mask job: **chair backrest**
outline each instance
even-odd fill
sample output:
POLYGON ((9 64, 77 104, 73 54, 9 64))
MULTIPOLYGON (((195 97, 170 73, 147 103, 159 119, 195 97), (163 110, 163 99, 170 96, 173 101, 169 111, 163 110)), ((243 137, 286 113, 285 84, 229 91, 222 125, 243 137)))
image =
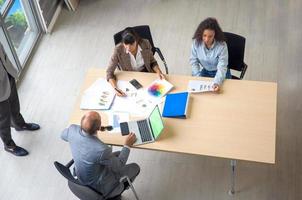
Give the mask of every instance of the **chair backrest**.
POLYGON ((75 195, 80 199, 83 200, 104 200, 104 197, 100 194, 91 188, 87 186, 81 184, 78 180, 73 177, 70 171, 67 167, 56 161, 54 164, 56 168, 60 173, 63 176, 68 180, 68 185, 70 189, 73 193, 75 195))
POLYGON ((225 37, 228 48, 229 59, 228 63, 228 67, 231 69, 237 70, 238 71, 242 71, 244 68, 244 61, 245 43, 245 38, 239 35, 233 33, 225 32, 224 33, 225 37))
MULTIPOLYGON (((152 51, 154 55, 155 51, 155 50, 153 41, 150 29, 148 25, 142 25, 138 26, 131 27, 129 28, 133 28, 135 31, 141 38, 149 40, 150 43, 152 47, 152 51)), ((122 41, 122 33, 125 31, 123 30, 115 34, 114 35, 114 39, 115 45, 116 45, 122 41)))

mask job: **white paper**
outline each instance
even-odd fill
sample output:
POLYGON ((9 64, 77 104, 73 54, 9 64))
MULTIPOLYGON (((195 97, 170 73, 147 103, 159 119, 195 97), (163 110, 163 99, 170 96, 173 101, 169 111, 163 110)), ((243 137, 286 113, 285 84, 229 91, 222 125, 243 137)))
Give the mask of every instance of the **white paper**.
POLYGON ((138 90, 132 85, 127 81, 119 80, 118 79, 117 86, 120 90, 121 90, 129 97, 136 96, 136 94, 138 90))
POLYGON ((157 104, 160 99, 153 99, 148 96, 146 92, 146 90, 140 92, 135 99, 135 108, 136 115, 145 116, 147 116, 154 108, 157 104))
POLYGON ((113 128, 113 130, 107 132, 112 133, 119 133, 121 132, 120 127, 120 123, 123 122, 128 122, 129 120, 129 113, 119 112, 107 112, 108 118, 108 124, 112 126, 113 128))
POLYGON ((112 88, 110 84, 104 79, 98 79, 87 89, 84 92, 82 96, 80 107, 80 109, 89 109, 98 110, 96 109, 104 110, 108 110, 110 107, 114 99, 115 95, 115 93, 112 88))
POLYGON ((188 84, 188 92, 193 93, 210 92, 214 91, 213 84, 213 82, 209 81, 190 80, 188 84))
POLYGON ((121 90, 127 95, 126 97, 122 97, 116 96, 115 100, 112 106, 112 110, 116 112, 124 112, 133 113, 131 112, 135 111, 135 99, 137 95, 138 90, 131 85, 128 81, 125 81, 119 80, 117 84, 117 87, 121 90))

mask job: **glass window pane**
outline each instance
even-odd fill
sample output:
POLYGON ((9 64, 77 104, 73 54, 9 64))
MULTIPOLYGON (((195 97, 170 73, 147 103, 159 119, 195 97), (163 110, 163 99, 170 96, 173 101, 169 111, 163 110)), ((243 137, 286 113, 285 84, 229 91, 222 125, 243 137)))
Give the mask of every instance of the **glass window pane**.
POLYGON ((7 14, 4 19, 7 31, 20 60, 21 64, 25 61, 27 57, 29 52, 35 41, 38 36, 38 28, 36 24, 33 16, 29 9, 28 0, 15 0, 12 5, 9 9, 7 14))
POLYGON ((0 0, 0 7, 1 13, 4 11, 2 10, 6 4, 9 0, 0 0))
POLYGON ((9 11, 7 16, 5 19, 5 23, 15 48, 16 48, 17 51, 19 47, 24 36, 25 36, 28 26, 28 25, 24 12, 22 8, 19 0, 17 0, 13 5, 9 11))

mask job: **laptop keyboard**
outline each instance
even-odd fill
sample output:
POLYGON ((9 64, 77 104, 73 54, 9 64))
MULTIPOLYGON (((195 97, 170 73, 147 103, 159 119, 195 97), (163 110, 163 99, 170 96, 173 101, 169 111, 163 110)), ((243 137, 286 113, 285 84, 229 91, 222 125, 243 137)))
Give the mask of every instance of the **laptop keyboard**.
POLYGON ((140 133, 142 141, 143 142, 152 141, 151 133, 148 127, 148 123, 147 120, 140 120, 142 121, 137 121, 138 126, 140 133))

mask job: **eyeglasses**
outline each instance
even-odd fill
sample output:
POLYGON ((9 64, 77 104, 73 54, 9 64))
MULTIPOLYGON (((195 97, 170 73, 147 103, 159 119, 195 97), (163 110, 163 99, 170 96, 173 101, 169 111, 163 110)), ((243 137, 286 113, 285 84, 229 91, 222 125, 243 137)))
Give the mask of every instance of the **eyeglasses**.
POLYGON ((100 129, 100 131, 107 131, 105 130, 109 131, 113 130, 113 127, 111 126, 101 126, 100 129))

